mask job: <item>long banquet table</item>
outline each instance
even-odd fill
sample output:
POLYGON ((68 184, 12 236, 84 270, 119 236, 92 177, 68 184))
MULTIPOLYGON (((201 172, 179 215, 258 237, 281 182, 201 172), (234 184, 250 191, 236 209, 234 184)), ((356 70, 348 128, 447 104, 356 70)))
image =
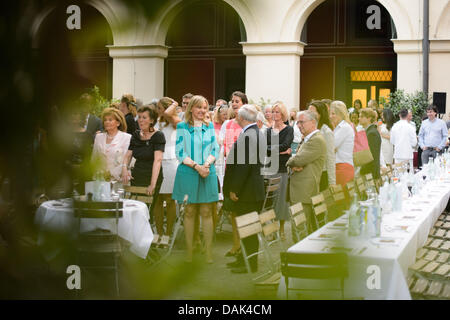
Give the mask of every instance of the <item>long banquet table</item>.
MULTIPOLYGON (((430 230, 446 207, 450 196, 450 176, 427 183, 418 195, 409 198, 403 201, 402 211, 383 215, 381 227, 381 238, 368 238, 367 236, 349 237, 347 231, 348 216, 344 215, 334 221, 330 222, 301 241, 289 248, 287 252, 326 252, 347 251, 349 260, 349 276, 345 279, 344 298, 369 299, 397 299, 406 300, 411 298, 406 280, 408 269, 415 262, 417 250, 425 245, 430 230), (380 281, 374 280, 379 276, 380 281), (391 242, 382 241, 387 240, 391 242)), ((320 285, 317 281, 311 280, 289 279, 291 288, 315 288, 320 285)), ((279 298, 285 299, 285 279, 281 277, 278 293, 279 298)), ((290 293, 289 298, 296 298, 295 294, 290 293)))

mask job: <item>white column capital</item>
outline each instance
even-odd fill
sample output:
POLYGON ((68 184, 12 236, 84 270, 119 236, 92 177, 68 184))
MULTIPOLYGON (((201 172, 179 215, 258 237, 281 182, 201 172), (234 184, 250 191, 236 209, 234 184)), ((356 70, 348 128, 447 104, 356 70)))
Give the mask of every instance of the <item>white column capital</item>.
POLYGON ((244 55, 249 56, 266 55, 292 55, 303 56, 305 43, 299 41, 297 42, 263 42, 259 43, 243 42, 239 43, 242 45, 244 55))
POLYGON ((394 39, 390 40, 393 42, 394 46, 394 51, 398 54, 409 54, 422 53, 422 39, 406 40, 394 39))
POLYGON ((450 53, 450 39, 431 39, 430 42, 430 53, 450 53))
POLYGON ((113 46, 107 46, 109 49, 109 54, 113 59, 120 58, 160 58, 165 59, 168 55, 168 47, 161 45, 148 45, 126 46, 117 46, 111 45, 113 46))

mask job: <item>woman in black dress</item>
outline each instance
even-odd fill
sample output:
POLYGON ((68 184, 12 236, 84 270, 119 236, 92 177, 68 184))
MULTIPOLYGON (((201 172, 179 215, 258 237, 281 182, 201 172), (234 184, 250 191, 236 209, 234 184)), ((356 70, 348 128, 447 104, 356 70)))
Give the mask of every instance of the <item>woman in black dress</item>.
POLYGON ((289 209, 289 205, 286 200, 286 196, 288 180, 288 176, 286 164, 292 153, 292 151, 290 147, 294 138, 294 133, 293 128, 285 123, 289 117, 288 111, 283 102, 276 102, 272 108, 272 115, 273 123, 272 127, 267 129, 266 135, 267 135, 268 156, 272 158, 274 157, 278 157, 278 170, 272 173, 276 177, 281 176, 281 181, 279 193, 274 207, 277 219, 280 221, 280 234, 281 240, 285 241, 284 225, 286 220, 290 220, 289 209))
POLYGON ((130 142, 129 149, 124 158, 124 162, 122 166, 122 180, 125 185, 131 180, 131 186, 142 186, 147 187, 147 194, 154 195, 154 201, 156 200, 163 178, 161 167, 162 159, 166 141, 163 133, 154 128, 158 118, 157 111, 147 106, 143 106, 138 111, 138 122, 140 129, 135 131, 132 135, 130 142), (130 174, 128 166, 132 157, 136 159, 134 167, 130 174))

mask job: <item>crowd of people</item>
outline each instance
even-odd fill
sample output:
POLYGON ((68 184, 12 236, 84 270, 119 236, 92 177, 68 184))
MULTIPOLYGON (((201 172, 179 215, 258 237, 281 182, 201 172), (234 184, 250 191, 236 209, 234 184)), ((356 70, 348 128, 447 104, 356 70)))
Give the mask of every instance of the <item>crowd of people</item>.
MULTIPOLYGON (((229 102, 221 98, 212 106, 204 96, 188 94, 183 95, 181 106, 174 99, 165 97, 142 106, 131 94, 124 94, 119 102, 103 110, 100 119, 86 112, 73 115, 74 131, 86 141, 92 140, 92 151, 88 160, 106 173, 110 179, 123 184, 146 187, 148 194, 154 196, 151 212, 157 234, 171 236, 176 214, 176 202, 180 203, 187 197, 184 220, 187 261, 192 261, 194 250, 201 245, 199 227, 201 222, 206 263, 213 263, 213 238, 219 207, 230 214, 233 230, 233 241, 226 255, 237 259, 227 265, 236 273, 247 272, 242 257, 235 217, 254 211, 261 211, 265 196, 265 179, 280 177, 280 192, 273 206, 280 225, 280 237, 285 242, 285 223, 290 220, 288 206, 301 202, 306 213, 309 231, 316 229, 311 202, 311 197, 333 185, 339 184, 343 186, 357 176, 369 173, 378 179, 381 167, 408 160, 413 168, 413 153, 419 146, 422 151, 422 163, 442 152, 447 144, 447 127, 445 122, 438 118, 436 107, 430 106, 427 110, 428 119, 423 121, 418 134, 410 110, 401 110, 397 123, 392 110, 380 108, 375 100, 369 101, 367 108, 363 108, 361 101, 356 100, 352 108, 348 108, 344 102, 325 99, 311 101, 304 111, 289 110, 281 100, 263 107, 249 103, 247 96, 242 92, 237 91, 232 94, 229 102), (358 167, 354 163, 355 144, 361 132, 365 134, 373 160, 358 167), (279 164, 271 172, 262 170, 272 160, 279 164)), ((249 236, 243 243, 248 255, 258 250, 258 238, 249 236)), ((250 260, 251 272, 257 271, 257 258, 250 260)), ((90 98, 88 94, 80 97, 80 105, 85 106, 90 98)))

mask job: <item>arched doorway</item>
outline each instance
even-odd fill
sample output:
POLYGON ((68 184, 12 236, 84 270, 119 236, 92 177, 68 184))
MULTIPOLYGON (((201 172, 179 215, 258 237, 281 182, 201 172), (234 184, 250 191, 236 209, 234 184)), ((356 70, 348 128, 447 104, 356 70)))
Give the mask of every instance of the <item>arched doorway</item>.
POLYGON ((66 22, 72 13, 67 13, 67 6, 63 5, 50 9, 40 25, 34 41, 36 54, 39 60, 39 70, 47 82, 45 86, 51 90, 66 86, 70 86, 77 91, 90 88, 94 86, 99 87, 101 95, 109 99, 112 95, 112 63, 107 46, 113 44, 113 39, 111 29, 105 17, 95 8, 85 3, 78 3, 80 10, 81 29, 69 29, 66 22))
POLYGON ((313 99, 320 99, 324 98, 342 100, 350 107, 356 99, 361 99, 365 107, 368 100, 385 97, 396 88, 396 81, 397 59, 391 39, 396 38, 395 26, 388 12, 377 0, 326 0, 317 7, 309 16, 302 30, 301 41, 307 43, 304 50, 304 54, 301 58, 300 101, 301 109, 305 108, 307 103, 313 99))
POLYGON ((165 62, 165 94, 179 101, 185 93, 201 94, 206 97, 212 105, 219 97, 228 100, 232 92, 237 90, 245 91, 245 57, 242 52, 242 48, 239 42, 246 41, 246 32, 240 17, 233 8, 223 1, 219 0, 208 0, 195 2, 186 7, 176 16, 169 29, 166 40, 166 44, 169 48, 168 57, 165 62))

